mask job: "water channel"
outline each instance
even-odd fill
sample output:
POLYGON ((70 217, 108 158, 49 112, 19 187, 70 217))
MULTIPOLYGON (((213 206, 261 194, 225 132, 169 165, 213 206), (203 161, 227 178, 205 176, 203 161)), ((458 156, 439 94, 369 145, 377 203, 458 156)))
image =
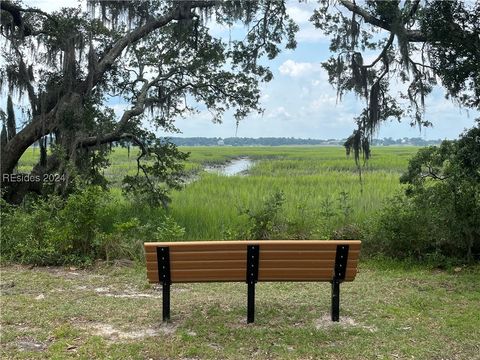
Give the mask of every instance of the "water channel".
POLYGON ((253 161, 250 158, 244 157, 241 158, 233 159, 226 164, 221 166, 210 166, 205 168, 205 171, 218 174, 227 176, 231 176, 240 175, 249 169, 253 165, 253 161))

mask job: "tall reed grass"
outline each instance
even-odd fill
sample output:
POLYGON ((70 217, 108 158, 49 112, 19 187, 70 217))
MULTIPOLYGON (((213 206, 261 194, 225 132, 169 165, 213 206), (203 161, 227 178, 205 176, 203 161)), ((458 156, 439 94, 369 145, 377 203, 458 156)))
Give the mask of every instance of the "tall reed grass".
POLYGON ((339 147, 260 147, 245 148, 225 147, 204 147, 187 149, 191 152, 191 161, 208 163, 225 161, 236 157, 247 156, 256 161, 248 176, 234 176, 230 177, 213 174, 202 174, 199 180, 174 193, 171 211, 175 219, 186 231, 186 239, 222 239, 229 228, 241 226, 245 219, 238 215, 241 209, 257 207, 275 191, 282 191, 286 198, 284 209, 286 218, 293 219, 305 216, 313 217, 312 221, 315 227, 311 232, 316 238, 327 237, 336 229, 348 224, 368 221, 370 215, 381 207, 387 198, 400 191, 402 187, 398 180, 401 172, 406 169, 409 158, 416 152, 417 148, 407 147, 375 148, 373 157, 362 170, 362 180, 352 159, 346 157, 343 149, 339 147))
MULTIPOLYGON (((197 180, 186 185, 184 189, 173 193, 171 206, 169 212, 180 225, 185 228, 185 238, 189 240, 200 239, 222 239, 230 228, 242 226, 246 219, 239 215, 241 209, 257 207, 275 191, 283 191, 286 199, 284 207, 285 217, 292 219, 309 216, 315 228, 311 230, 314 237, 326 237, 334 230, 347 224, 366 222, 375 210, 380 209, 387 198, 400 191, 402 187, 398 180, 401 173, 406 169, 409 159, 419 149, 415 147, 377 147, 373 149, 372 157, 366 165, 362 167, 362 181, 360 181, 358 170, 352 158, 346 157, 344 149, 340 147, 318 147, 314 146, 292 147, 181 147, 183 151, 191 153, 186 166, 187 171, 196 172, 200 175, 197 180), (203 166, 223 163, 242 156, 250 157, 254 162, 247 176, 234 176, 230 177, 202 172, 203 166)), ((111 166, 105 170, 105 175, 112 184, 113 191, 117 193, 123 175, 136 173, 136 155, 139 149, 131 148, 129 157, 127 149, 115 148, 110 156, 111 166)), ((19 167, 19 171, 27 171, 33 167, 39 156, 39 150, 29 149, 22 158, 19 167)), ((120 207, 126 214, 131 213, 126 203, 120 207)))

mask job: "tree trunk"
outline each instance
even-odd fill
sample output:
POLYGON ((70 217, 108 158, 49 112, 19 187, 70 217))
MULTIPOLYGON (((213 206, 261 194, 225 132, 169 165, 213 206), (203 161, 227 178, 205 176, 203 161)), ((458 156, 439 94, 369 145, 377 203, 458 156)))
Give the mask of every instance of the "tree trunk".
MULTIPOLYGON (((18 204, 23 198, 28 191, 38 192, 41 185, 36 177, 32 181, 19 181, 13 176, 14 170, 20 159, 27 149, 44 136, 49 134, 57 130, 58 124, 57 119, 61 117, 65 110, 77 109, 78 113, 81 113, 82 100, 79 94, 74 93, 67 96, 66 94, 49 113, 44 115, 36 115, 31 122, 27 125, 4 145, 1 150, 0 169, 0 184, 2 192, 2 197, 9 202, 18 204)), ((30 175, 37 176, 45 172, 45 163, 40 166, 36 166, 30 175)))
POLYGON ((21 157, 28 148, 42 137, 47 129, 42 126, 41 122, 33 122, 28 125, 7 143, 2 150, 1 157, 1 166, 0 170, 1 176, 1 181, 2 197, 8 202, 16 204, 20 203, 23 199, 26 193, 40 184, 35 184, 36 180, 38 180, 33 172, 30 174, 29 181, 24 181, 14 176, 14 170, 21 157))

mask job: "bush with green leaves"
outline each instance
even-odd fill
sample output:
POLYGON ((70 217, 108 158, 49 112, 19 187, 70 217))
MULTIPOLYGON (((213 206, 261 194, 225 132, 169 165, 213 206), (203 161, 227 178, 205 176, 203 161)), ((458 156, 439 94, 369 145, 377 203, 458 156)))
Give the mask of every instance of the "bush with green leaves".
MULTIPOLYGON (((240 215, 244 220, 236 228, 228 230, 224 232, 224 238, 229 239, 254 239, 258 240, 275 239, 294 239, 296 240, 330 238, 329 234, 332 227, 332 217, 337 215, 336 204, 327 197, 324 201, 324 205, 320 211, 310 208, 304 203, 299 203, 295 205, 296 210, 293 215, 287 216, 284 205, 286 201, 284 191, 278 190, 266 196, 261 204, 245 209, 240 210, 240 215)), ((343 197, 339 198, 339 208, 342 212, 348 205, 348 194, 344 193, 343 197)), ((345 214, 345 222, 349 219, 345 214)))
POLYGON ((239 239, 255 239, 259 240, 268 239, 274 239, 280 237, 284 233, 285 221, 283 213, 283 205, 285 201, 285 194, 281 191, 276 191, 265 198, 262 204, 256 208, 249 208, 240 210, 240 215, 246 217, 246 223, 241 226, 236 230, 230 231, 230 236, 239 239))
POLYGON ((28 210, 21 207, 14 207, 1 200, 1 254, 2 260, 8 260, 21 263, 40 264, 56 264, 60 254, 60 247, 54 240, 58 222, 57 217, 59 209, 63 206, 63 202, 58 196, 52 196, 46 201, 42 201, 33 203, 28 210))
POLYGON ((333 240, 359 240, 363 238, 363 232, 361 227, 357 224, 353 223, 349 223, 349 224, 343 226, 339 228, 335 229, 330 237, 333 240))
POLYGON ((480 258, 480 119, 478 125, 462 134, 458 141, 445 141, 438 147, 421 148, 411 160, 407 172, 400 178, 407 186, 405 194, 392 200, 372 223, 366 244, 368 250, 373 253, 379 252, 397 258, 413 257, 419 259, 433 258, 442 261, 447 258, 470 262, 480 258))
POLYGON ((44 199, 37 199, 24 207, 15 207, 2 201, 1 222, 1 257, 2 261, 39 265, 88 265, 99 259, 106 260, 120 259, 143 260, 143 241, 176 240, 183 236, 184 231, 171 217, 167 216, 164 209, 151 207, 131 202, 121 195, 106 191, 97 186, 89 186, 70 195, 66 200, 54 195, 49 196, 44 199))

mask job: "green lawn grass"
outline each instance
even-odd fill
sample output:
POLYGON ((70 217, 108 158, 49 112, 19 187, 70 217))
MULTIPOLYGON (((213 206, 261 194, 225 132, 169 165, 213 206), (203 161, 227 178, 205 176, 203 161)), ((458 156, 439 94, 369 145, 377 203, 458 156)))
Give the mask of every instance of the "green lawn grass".
POLYGON ((161 323, 161 292, 147 283, 144 267, 100 267, 90 270, 59 268, 28 268, 17 266, 1 267, 2 348, 1 359, 247 359, 479 359, 480 318, 477 313, 480 300, 480 266, 448 272, 411 266, 407 264, 379 261, 360 262, 360 271, 355 281, 341 285, 341 322, 336 324, 329 321, 330 297, 330 283, 261 283, 257 285, 256 322, 246 325, 246 285, 241 283, 195 284, 173 284, 172 289, 172 322, 166 325, 161 323))

